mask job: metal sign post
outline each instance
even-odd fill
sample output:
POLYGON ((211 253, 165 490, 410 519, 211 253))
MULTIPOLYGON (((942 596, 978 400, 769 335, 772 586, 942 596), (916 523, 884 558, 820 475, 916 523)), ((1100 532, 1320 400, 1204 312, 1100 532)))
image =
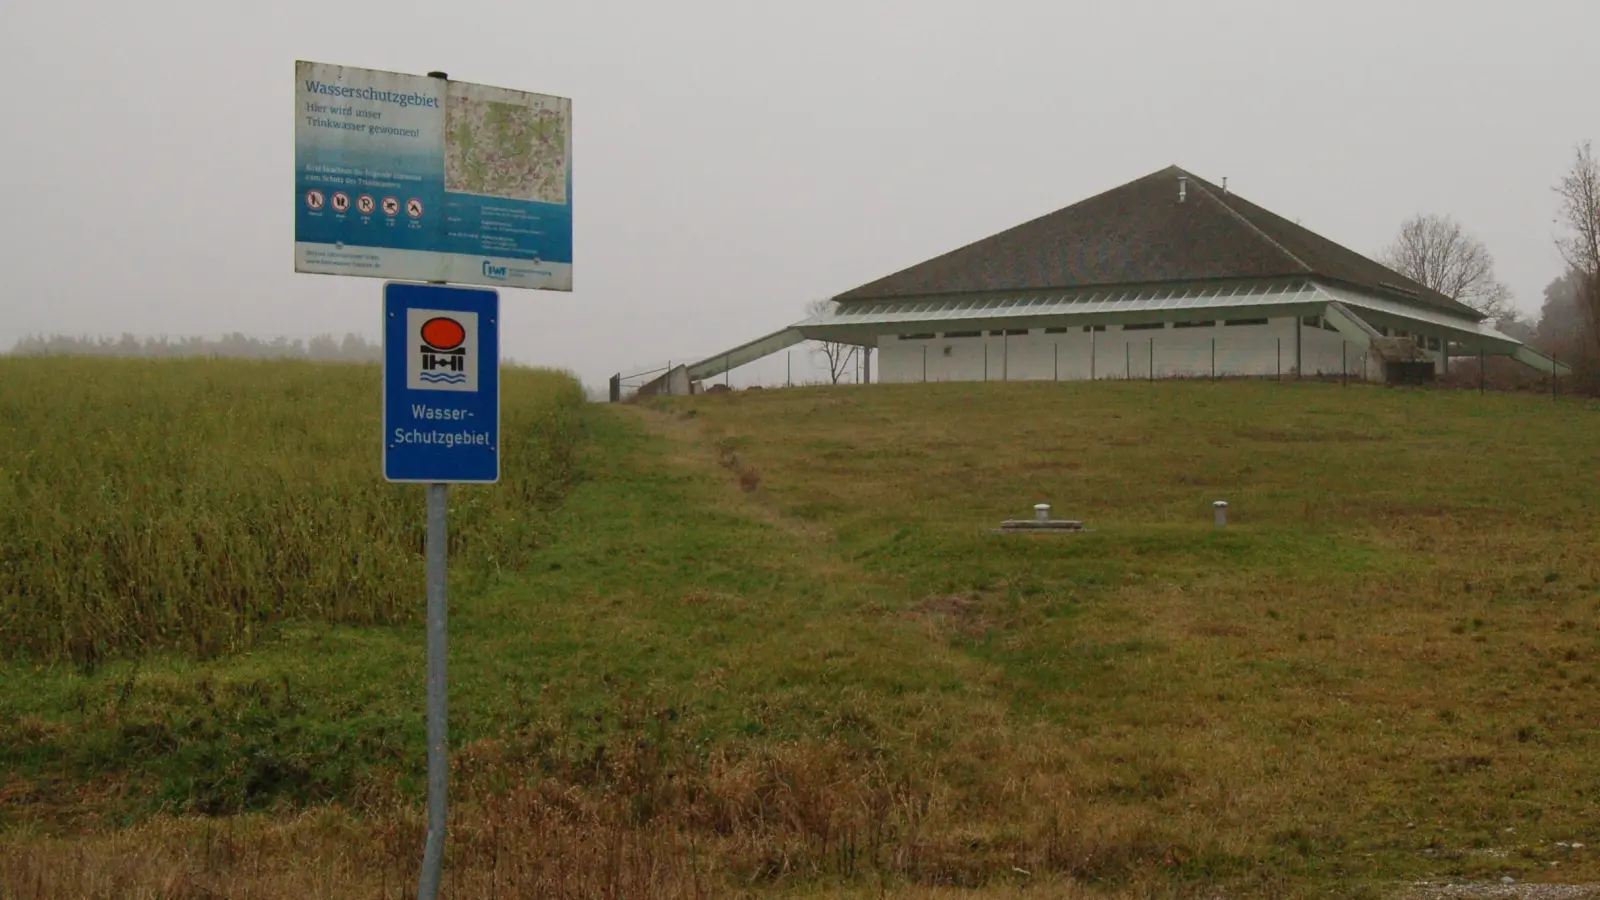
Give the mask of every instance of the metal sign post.
POLYGON ((494 290, 389 281, 384 287, 383 468, 386 480, 427 485, 426 570, 428 829, 418 890, 419 900, 435 900, 440 883, 447 822, 448 766, 447 695, 447 593, 448 489, 450 483, 492 483, 499 480, 500 391, 499 386, 498 296, 494 290))
POLYGON ((447 726, 447 545, 447 515, 448 483, 434 483, 427 486, 426 570, 428 827, 418 891, 419 900, 435 900, 440 883, 447 818, 448 773, 447 726))
POLYGON ((440 70, 422 76, 297 60, 295 64, 294 272, 391 279, 384 287, 382 468, 387 481, 426 484, 428 831, 418 897, 433 900, 439 888, 447 815, 447 504, 449 483, 492 483, 499 480, 499 359, 497 286, 567 292, 572 290, 571 99, 453 80, 440 70), (483 288, 451 287, 446 283, 487 285, 483 288))

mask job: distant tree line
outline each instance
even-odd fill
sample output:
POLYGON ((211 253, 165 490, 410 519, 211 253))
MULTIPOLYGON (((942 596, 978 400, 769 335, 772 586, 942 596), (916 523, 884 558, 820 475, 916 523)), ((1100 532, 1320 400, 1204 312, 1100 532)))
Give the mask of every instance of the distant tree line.
POLYGON ((125 333, 119 338, 54 335, 25 337, 17 342, 9 352, 13 355, 102 356, 147 358, 212 357, 259 359, 299 359, 334 362, 378 362, 381 358, 382 346, 354 333, 346 334, 342 339, 326 334, 312 337, 307 341, 299 338, 277 337, 265 339, 235 332, 216 338, 191 336, 185 337, 138 337, 125 333))

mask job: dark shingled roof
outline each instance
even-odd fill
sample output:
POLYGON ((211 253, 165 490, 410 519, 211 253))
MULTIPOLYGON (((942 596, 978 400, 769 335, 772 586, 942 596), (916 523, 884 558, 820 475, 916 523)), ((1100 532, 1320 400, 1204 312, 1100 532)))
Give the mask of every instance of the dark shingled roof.
POLYGON ((1476 311, 1188 172, 1172 166, 836 296, 840 302, 948 294, 1312 275, 1371 290, 1395 299, 1481 320, 1476 311), (1179 176, 1188 176, 1187 200, 1179 202, 1179 176))

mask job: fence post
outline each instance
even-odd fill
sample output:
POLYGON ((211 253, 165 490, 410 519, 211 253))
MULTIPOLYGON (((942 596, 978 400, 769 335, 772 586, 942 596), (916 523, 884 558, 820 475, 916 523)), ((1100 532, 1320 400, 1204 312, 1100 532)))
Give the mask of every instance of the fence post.
POLYGON ((1485 387, 1485 354, 1484 347, 1480 342, 1479 353, 1479 389, 1480 395, 1484 393, 1485 387))
POLYGON ((1341 386, 1347 386, 1348 380, 1347 341, 1341 341, 1341 386))
POLYGON ((1090 326, 1091 342, 1091 368, 1090 377, 1091 383, 1096 377, 1096 363, 1097 333, 1092 325, 1090 326))
POLYGON ((1211 379, 1214 383, 1216 379, 1216 340, 1214 336, 1211 340, 1211 379))
POLYGON ((922 379, 923 383, 927 383, 927 346, 925 343, 922 347, 922 379))
POLYGON ((1282 380, 1282 368, 1281 364, 1282 360, 1281 345, 1281 336, 1276 338, 1277 344, 1277 379, 1281 384, 1282 380))
POLYGON ((985 336, 983 343, 984 358, 983 371, 983 381, 988 382, 989 364, 989 358, 987 338, 985 336))
POLYGON ((1059 342, 1053 343, 1053 353, 1054 357, 1053 364, 1053 381, 1059 381, 1059 342))
POLYGON ((1154 349, 1153 336, 1149 343, 1149 377, 1152 384, 1154 380, 1154 349))
POLYGON ((786 386, 792 387, 792 351, 786 351, 786 386))
POLYGON ((1295 333, 1296 341, 1295 345, 1296 357, 1296 363, 1295 368, 1297 381, 1302 380, 1304 370, 1303 347, 1303 316, 1297 316, 1295 319, 1295 333))
POLYGON ((1131 345, 1125 340, 1125 380, 1131 380, 1131 345))

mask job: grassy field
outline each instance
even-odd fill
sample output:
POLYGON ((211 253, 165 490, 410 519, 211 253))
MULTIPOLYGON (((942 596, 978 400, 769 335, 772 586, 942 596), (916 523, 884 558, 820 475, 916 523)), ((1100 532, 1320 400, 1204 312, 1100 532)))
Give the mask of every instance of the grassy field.
MULTIPOLYGON (((249 646, 259 630, 290 619, 356 624, 393 623, 417 616, 409 595, 423 572, 417 554, 424 533, 415 495, 373 477, 379 453, 379 372, 376 366, 167 360, 108 361, 59 357, 0 359, 0 530, 0 644, 8 654, 93 667, 104 659, 154 649, 179 649, 204 657, 249 646)), ((512 370, 506 385, 506 430, 540 436, 513 444, 505 466, 513 475, 497 490, 466 489, 455 506, 456 545, 468 574, 490 573, 537 544, 538 511, 554 502, 572 469, 574 415, 582 396, 568 379, 512 370)))
MULTIPOLYGON (((453 896, 1161 897, 1393 895, 1418 878, 1594 882, 1600 805, 1600 686, 1600 406, 1551 398, 1249 383, 946 385, 767 391, 573 411, 571 472, 548 477, 537 426, 506 473, 539 496, 536 534, 452 596, 453 827, 447 882, 453 896), (1091 526, 1088 534, 1026 538, 983 531, 1042 500, 1091 526), (1211 527, 1213 499, 1233 504, 1227 530, 1211 527)), ((212 653, 181 632, 109 655, 89 672, 43 642, 0 672, 0 896, 405 896, 420 854, 423 656, 415 590, 401 590, 406 612, 361 619, 300 610, 212 653)), ((335 438, 337 483, 387 496, 366 446, 369 403, 356 400, 335 438)), ((97 399, 128 381, 111 377, 81 392, 83 431, 108 427, 139 401, 97 399)), ((473 492, 512 523, 523 503, 473 492)), ((552 407, 535 389, 522 400, 531 423, 552 407)), ((188 444, 225 459, 222 431, 188 444)), ((396 492, 409 529, 420 494, 396 492)), ((285 403, 259 402, 254 418, 275 422, 285 403)), ((26 407, 0 378, 0 403, 26 407)), ((420 564, 398 531, 403 566, 420 564)))

